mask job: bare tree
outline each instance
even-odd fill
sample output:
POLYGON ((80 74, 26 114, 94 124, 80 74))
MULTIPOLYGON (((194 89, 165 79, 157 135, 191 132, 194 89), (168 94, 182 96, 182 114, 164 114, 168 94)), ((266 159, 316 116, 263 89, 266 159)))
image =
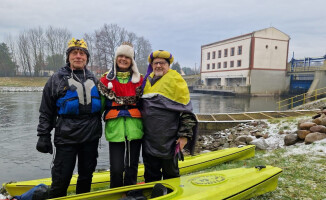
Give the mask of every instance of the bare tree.
POLYGON ((93 68, 95 64, 94 60, 96 52, 95 51, 95 36, 90 34, 86 34, 88 33, 84 34, 84 38, 87 44, 89 53, 90 55, 89 65, 88 63, 89 67, 90 65, 90 70, 94 71, 93 70, 93 68))
POLYGON ((136 62, 139 70, 142 74, 146 74, 147 70, 148 63, 147 59, 152 50, 150 42, 143 37, 139 37, 136 41, 134 47, 136 55, 136 62))
POLYGON ((59 58, 64 57, 66 48, 67 48, 67 44, 70 38, 71 38, 71 34, 67 29, 57 28, 50 26, 46 31, 45 35, 45 39, 48 52, 48 55, 51 60, 52 63, 57 69, 61 67, 64 62, 64 60, 60 61, 54 58, 59 58))
POLYGON ((19 66, 18 64, 17 66, 17 46, 13 39, 11 35, 9 34, 7 38, 6 37, 6 42, 8 46, 10 53, 12 57, 13 62, 16 63, 15 67, 15 71, 17 74, 19 66))
POLYGON ((19 63, 22 68, 23 72, 25 76, 29 75, 32 76, 32 68, 30 46, 30 42, 28 38, 28 35, 26 31, 23 32, 19 34, 17 43, 18 49, 18 55, 19 63))
POLYGON ((34 69, 34 76, 38 76, 40 71, 40 70, 44 69, 45 63, 44 46, 45 42, 44 41, 44 36, 43 31, 41 27, 37 28, 31 29, 28 31, 28 37, 29 37, 32 54, 33 63, 34 69))
POLYGON ((105 24, 100 30, 95 31, 96 43, 96 47, 98 51, 98 56, 100 56, 100 62, 106 70, 107 69, 113 65, 115 50, 122 42, 126 41, 128 32, 123 28, 122 28, 115 24, 111 24, 109 25, 105 24))

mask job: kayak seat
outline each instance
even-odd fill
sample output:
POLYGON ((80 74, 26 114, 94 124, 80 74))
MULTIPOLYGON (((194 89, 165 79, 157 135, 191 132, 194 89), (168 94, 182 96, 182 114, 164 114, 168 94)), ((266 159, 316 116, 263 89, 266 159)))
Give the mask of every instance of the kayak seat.
POLYGON ((151 195, 151 198, 159 197, 167 194, 168 192, 168 188, 161 184, 162 183, 158 183, 154 185, 151 195))

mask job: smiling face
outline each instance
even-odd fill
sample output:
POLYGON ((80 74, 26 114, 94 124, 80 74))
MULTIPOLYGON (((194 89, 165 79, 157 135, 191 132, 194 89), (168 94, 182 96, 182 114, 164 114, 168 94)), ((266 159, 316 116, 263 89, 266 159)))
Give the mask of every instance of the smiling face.
POLYGON ((69 54, 69 60, 71 69, 76 70, 83 70, 87 63, 87 56, 85 52, 81 50, 77 49, 73 49, 69 54))
POLYGON ((165 59, 161 58, 155 58, 152 63, 153 71, 155 76, 162 76, 166 74, 170 68, 169 64, 168 63, 165 59))
POLYGON ((116 61, 117 65, 121 72, 122 71, 128 71, 128 70, 130 67, 132 62, 131 58, 127 57, 123 55, 119 55, 118 57, 117 55, 117 59, 116 61))

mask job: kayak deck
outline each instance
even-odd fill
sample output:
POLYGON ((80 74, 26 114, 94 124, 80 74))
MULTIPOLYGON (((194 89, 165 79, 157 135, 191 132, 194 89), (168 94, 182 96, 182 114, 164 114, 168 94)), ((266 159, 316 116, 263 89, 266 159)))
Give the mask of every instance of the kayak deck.
POLYGON ((266 168, 241 168, 218 171, 206 173, 184 176, 179 178, 169 179, 141 185, 136 185, 99 191, 77 195, 69 196, 60 198, 56 198, 56 200, 66 199, 77 200, 83 199, 85 200, 89 199, 98 200, 106 199, 107 200, 120 199, 125 192, 136 190, 141 190, 142 194, 147 199, 178 199, 183 200, 196 199, 230 199, 234 200, 239 199, 248 199, 275 190, 277 186, 278 178, 282 171, 280 168, 269 166, 264 167, 266 168), (168 193, 162 196, 155 198, 151 198, 151 194, 153 193, 153 188, 159 183, 161 184, 167 189, 168 193))
MULTIPOLYGON (((186 156, 183 162, 179 161, 180 175, 183 175, 192 172, 200 170, 226 162, 234 160, 242 160, 247 159, 255 155, 255 145, 248 145, 248 146, 229 148, 221 150, 205 153, 193 156, 186 156)), ((50 178, 46 178, 42 179, 39 179, 27 181, 14 182, 8 183, 3 184, 3 186, 11 196, 20 195, 27 191, 31 189, 35 186, 41 183, 50 186, 52 182, 50 178)), ((96 172, 93 174, 92 189, 108 188, 110 183, 110 171, 104 171, 102 172, 96 172)), ((69 192, 75 191, 78 175, 73 175, 69 186, 68 191, 69 192)), ((143 182, 144 169, 144 165, 139 165, 138 172, 138 180, 143 182)))

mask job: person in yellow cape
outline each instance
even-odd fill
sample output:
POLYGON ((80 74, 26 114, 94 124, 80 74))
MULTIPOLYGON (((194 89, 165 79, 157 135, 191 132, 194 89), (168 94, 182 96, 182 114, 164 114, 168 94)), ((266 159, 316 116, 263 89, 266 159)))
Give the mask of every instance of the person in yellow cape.
POLYGON ((142 115, 144 129, 144 133, 142 146, 143 160, 145 168, 145 175, 144 173, 145 182, 150 182, 172 178, 179 177, 178 159, 183 160, 182 150, 186 149, 193 155, 197 132, 197 121, 195 115, 193 114, 189 91, 186 82, 177 71, 170 69, 170 66, 173 62, 174 58, 169 51, 158 50, 151 53, 148 58, 149 64, 147 72, 142 85, 143 91, 140 108, 142 115))

